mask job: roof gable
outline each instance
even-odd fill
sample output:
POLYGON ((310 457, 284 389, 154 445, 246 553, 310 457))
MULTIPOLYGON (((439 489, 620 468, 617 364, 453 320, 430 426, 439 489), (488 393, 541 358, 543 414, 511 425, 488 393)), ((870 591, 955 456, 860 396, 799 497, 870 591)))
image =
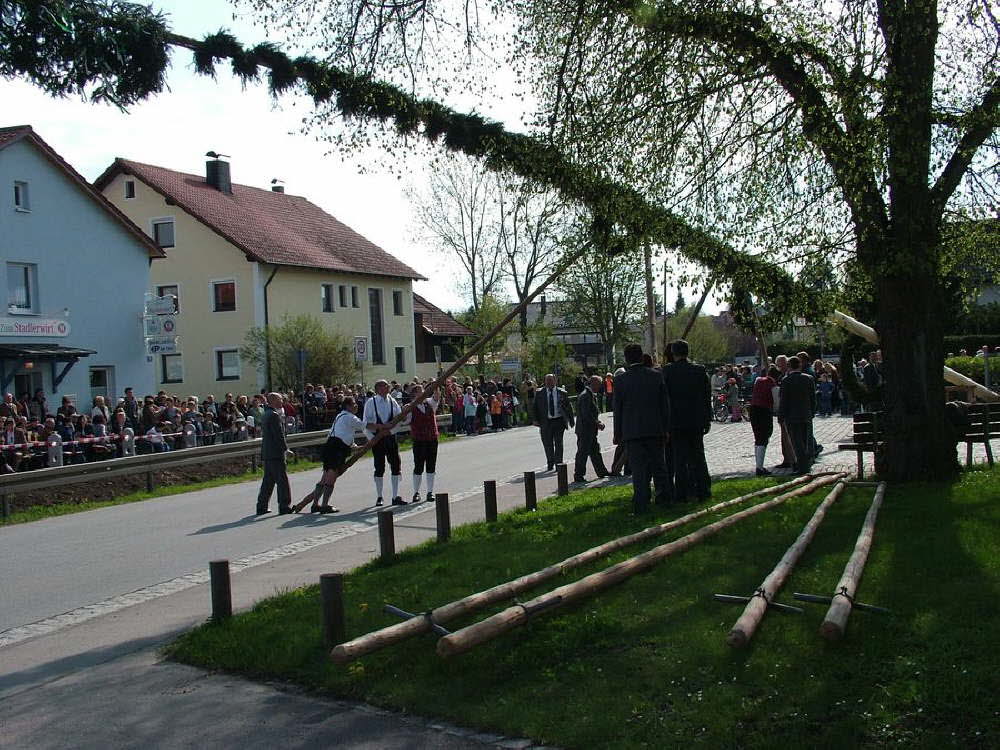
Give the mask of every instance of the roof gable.
POLYGON ((439 308, 435 306, 418 294, 413 293, 413 313, 421 315, 421 324, 431 335, 450 336, 476 336, 476 333, 439 308))
POLYGON ((0 128, 0 151, 22 140, 31 144, 54 166, 62 172, 102 209, 110 214, 114 220, 118 223, 141 244, 151 258, 160 258, 165 257, 163 250, 100 192, 95 188, 39 136, 34 131, 30 125, 0 128))
POLYGON ((303 197, 232 183, 232 193, 223 193, 207 183, 204 177, 118 158, 95 182, 95 187, 102 191, 119 173, 134 176, 238 248, 251 260, 271 264, 313 268, 330 271, 415 279, 425 279, 422 275, 303 197))

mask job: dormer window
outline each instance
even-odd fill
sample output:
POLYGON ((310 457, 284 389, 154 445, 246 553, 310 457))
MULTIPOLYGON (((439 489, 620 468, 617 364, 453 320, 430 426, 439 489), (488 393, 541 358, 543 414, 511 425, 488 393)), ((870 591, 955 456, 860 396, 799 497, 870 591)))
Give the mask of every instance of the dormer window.
POLYGON ((135 199, 136 195, 136 191, 135 180, 124 180, 124 199, 128 200, 135 199))

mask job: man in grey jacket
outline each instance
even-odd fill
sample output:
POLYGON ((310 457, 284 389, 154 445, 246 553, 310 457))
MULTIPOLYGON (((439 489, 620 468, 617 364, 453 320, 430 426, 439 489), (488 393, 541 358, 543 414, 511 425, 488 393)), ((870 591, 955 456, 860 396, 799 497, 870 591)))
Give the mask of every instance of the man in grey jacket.
POLYGON ((812 443, 812 423, 816 408, 816 388, 814 378, 801 371, 801 361, 796 355, 788 359, 789 372, 781 382, 779 393, 779 405, 778 420, 785 425, 795 453, 795 473, 800 474, 807 473, 811 466, 815 455, 812 443))
POLYGON ((272 392, 267 394, 267 401, 261 426, 261 456, 264 472, 255 510, 258 516, 269 512, 268 506, 273 489, 277 486, 279 514, 292 513, 290 488, 286 465, 287 444, 281 410, 282 398, 280 394, 272 392))
POLYGON ((585 482, 586 464, 589 457, 599 479, 608 476, 608 471, 604 464, 597 436, 599 430, 604 430, 604 424, 600 421, 597 392, 603 385, 603 379, 597 375, 589 377, 588 386, 578 395, 576 420, 577 450, 575 459, 574 482, 585 482))

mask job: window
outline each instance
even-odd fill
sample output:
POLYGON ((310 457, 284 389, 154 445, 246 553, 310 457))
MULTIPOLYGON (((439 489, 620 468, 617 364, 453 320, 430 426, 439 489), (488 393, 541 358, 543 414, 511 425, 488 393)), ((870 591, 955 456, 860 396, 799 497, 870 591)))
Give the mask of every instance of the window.
POLYGON ((38 312, 37 286, 37 264, 17 263, 8 262, 6 268, 8 295, 8 312, 14 314, 30 314, 38 312))
POLYGON ((30 211, 29 187, 27 181, 14 181, 14 204, 16 210, 26 212, 30 211))
POLYGON ((396 316, 403 316, 403 293, 399 290, 393 290, 392 294, 393 304, 393 314, 396 316))
POLYGON ((356 286, 351 286, 351 306, 354 308, 360 308, 359 299, 359 288, 356 286))
POLYGON ((183 381, 183 367, 181 354, 165 354, 161 356, 161 383, 179 383, 183 381))
POLYGON ((135 181, 133 180, 124 180, 124 199, 128 200, 136 198, 135 181))
POLYGON ((347 289, 346 285, 339 285, 338 291, 339 301, 339 305, 342 309, 347 307, 347 289))
POLYGON ((240 378, 240 365, 237 349, 228 349, 226 350, 216 350, 216 368, 217 380, 235 380, 240 378))
POLYGON ((236 310, 236 285, 235 281, 222 281, 212 282, 213 294, 213 308, 215 312, 228 312, 236 310))
POLYGON ((175 246, 174 219, 157 219, 152 221, 152 233, 155 243, 161 248, 169 248, 175 246))
POLYGON ((405 365, 405 351, 404 347, 395 347, 395 359, 396 373, 405 373, 406 370, 405 365))
POLYGON ((368 289, 371 336, 371 342, 370 351, 372 364, 385 365, 385 356, 383 343, 382 308, 382 290, 374 288, 368 289))
POLYGON ((161 285, 156 287, 156 297, 174 296, 174 312, 179 314, 179 287, 175 284, 170 285, 161 285))
POLYGON ((333 285, 331 284, 321 284, 322 312, 329 313, 334 312, 333 285))

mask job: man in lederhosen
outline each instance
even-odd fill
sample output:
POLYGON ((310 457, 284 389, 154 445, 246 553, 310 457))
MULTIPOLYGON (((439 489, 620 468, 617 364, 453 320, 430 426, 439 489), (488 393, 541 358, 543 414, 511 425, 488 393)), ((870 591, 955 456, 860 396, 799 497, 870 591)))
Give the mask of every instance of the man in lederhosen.
POLYGON ((397 440, 393 431, 386 425, 401 413, 401 408, 398 402, 389 395, 389 383, 382 379, 375 383, 375 395, 365 402, 363 417, 366 435, 369 440, 374 439, 376 433, 382 434, 383 438, 372 446, 374 465, 374 482, 377 495, 376 506, 383 505, 383 483, 386 459, 389 463, 391 472, 392 505, 404 505, 408 504, 399 495, 399 485, 401 473, 401 462, 397 440))

